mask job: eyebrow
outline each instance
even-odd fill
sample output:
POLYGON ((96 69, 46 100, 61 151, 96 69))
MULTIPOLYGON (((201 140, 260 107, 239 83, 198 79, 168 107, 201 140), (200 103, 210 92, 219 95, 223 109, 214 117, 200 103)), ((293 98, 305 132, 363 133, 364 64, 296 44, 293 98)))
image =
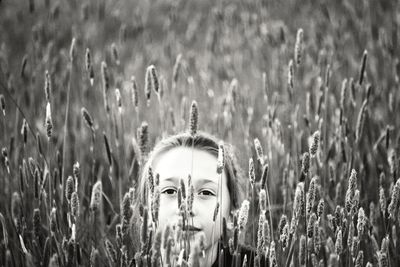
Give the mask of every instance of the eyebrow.
MULTIPOLYGON (((218 184, 215 179, 209 178, 199 178, 201 179, 197 179, 201 184, 205 184, 209 183, 218 184)), ((168 177, 164 179, 163 179, 159 182, 174 182, 179 183, 179 182, 181 178, 173 176, 174 177, 168 177)))

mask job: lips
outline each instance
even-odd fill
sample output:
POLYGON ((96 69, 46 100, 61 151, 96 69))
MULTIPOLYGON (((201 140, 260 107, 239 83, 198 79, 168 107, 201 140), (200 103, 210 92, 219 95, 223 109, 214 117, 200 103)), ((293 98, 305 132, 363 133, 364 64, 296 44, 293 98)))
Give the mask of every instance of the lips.
POLYGON ((191 225, 187 225, 182 229, 185 231, 197 232, 201 231, 201 229, 191 225))

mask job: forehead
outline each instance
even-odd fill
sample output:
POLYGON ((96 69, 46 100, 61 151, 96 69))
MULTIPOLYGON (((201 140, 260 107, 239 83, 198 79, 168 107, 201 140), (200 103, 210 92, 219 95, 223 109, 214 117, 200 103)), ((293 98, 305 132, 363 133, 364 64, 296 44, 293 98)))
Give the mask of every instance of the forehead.
POLYGON ((187 147, 176 147, 165 152, 155 158, 153 162, 153 170, 160 175, 160 182, 164 179, 172 177, 186 179, 190 173, 193 181, 200 179, 219 179, 216 171, 217 167, 217 158, 208 152, 194 148, 194 149, 187 147))

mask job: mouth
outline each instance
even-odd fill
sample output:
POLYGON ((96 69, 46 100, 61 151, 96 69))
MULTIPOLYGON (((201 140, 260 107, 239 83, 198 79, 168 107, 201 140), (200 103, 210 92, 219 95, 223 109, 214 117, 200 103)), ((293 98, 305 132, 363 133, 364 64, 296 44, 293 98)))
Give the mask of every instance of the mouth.
POLYGON ((186 225, 183 229, 183 231, 192 232, 200 232, 201 230, 201 229, 191 225, 186 225))

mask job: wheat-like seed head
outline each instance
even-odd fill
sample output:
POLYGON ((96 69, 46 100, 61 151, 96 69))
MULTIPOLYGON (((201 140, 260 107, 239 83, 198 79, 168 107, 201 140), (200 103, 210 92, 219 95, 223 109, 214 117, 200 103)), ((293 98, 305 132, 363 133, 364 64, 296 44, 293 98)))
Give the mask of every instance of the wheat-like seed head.
POLYGON ((69 55, 71 63, 74 63, 75 62, 76 54, 76 38, 74 37, 71 42, 70 50, 69 51, 69 55))
POLYGON ((291 58, 288 65, 288 85, 291 91, 292 89, 293 91, 294 85, 294 72, 293 61, 291 58))
POLYGON ((365 73, 366 64, 367 58, 368 53, 367 50, 364 50, 361 63, 360 67, 359 78, 359 85, 361 86, 364 79, 365 73))
POLYGON ((6 106, 5 99, 3 94, 0 94, 0 106, 2 110, 3 114, 4 117, 6 114, 6 106))
POLYGON ((299 28, 301 29, 298 29, 296 39, 294 55, 295 55, 294 57, 297 65, 300 65, 302 59, 303 47, 303 29, 299 28))
POLYGON ((313 158, 317 155, 318 148, 319 146, 320 137, 320 133, 321 132, 317 131, 312 135, 312 140, 309 149, 310 157, 313 158))
POLYGON ((225 166, 225 154, 224 145, 222 141, 221 141, 218 146, 219 147, 218 151, 217 166, 217 172, 218 174, 222 174, 225 166))
POLYGON ((76 219, 79 215, 80 211, 79 197, 77 192, 75 191, 74 191, 71 196, 71 215, 75 217, 76 219))
POLYGON ((45 73, 45 86, 44 88, 46 101, 49 102, 50 102, 50 98, 51 88, 52 90, 51 85, 51 80, 50 75, 48 70, 46 70, 45 73))
POLYGON ((94 126, 93 120, 91 116, 87 110, 85 109, 87 108, 82 107, 81 109, 81 113, 84 120, 86 124, 89 128, 93 130, 93 126, 94 126))
POLYGON ((51 103, 47 102, 46 109, 46 117, 45 121, 47 137, 50 138, 51 138, 53 125, 51 113, 51 109, 50 104, 51 103))
POLYGON ((120 65, 119 55, 118 50, 115 43, 112 43, 111 48, 112 55, 114 60, 116 64, 116 65, 120 65))
POLYGON ((101 200, 102 202, 102 183, 101 181, 97 181, 94 185, 92 189, 91 199, 90 204, 90 209, 95 212, 96 211, 100 208, 101 200))
POLYGON ((396 215, 399 208, 400 198, 400 178, 399 178, 393 187, 391 196, 391 200, 388 207, 389 218, 393 219, 395 222, 396 218, 396 215))
POLYGON ((250 158, 249 161, 249 178, 251 185, 254 185, 255 181, 255 171, 253 159, 254 158, 250 158))
POLYGON ((215 222, 218 214, 220 205, 219 202, 217 202, 214 210, 213 217, 213 222, 215 222))
POLYGON ((335 250, 335 252, 339 255, 343 252, 342 235, 342 230, 340 227, 336 235, 335 250))
POLYGON ((68 202, 72 201, 71 200, 72 194, 73 193, 75 188, 74 184, 74 180, 72 176, 69 176, 67 179, 66 184, 65 195, 68 202))
POLYGON ((264 164, 264 158, 263 149, 260 142, 258 138, 255 138, 254 141, 254 146, 256 151, 257 159, 260 163, 262 167, 264 164))
POLYGON ((118 259, 117 257, 117 253, 115 249, 113 244, 109 241, 111 240, 106 239, 104 243, 105 245, 106 250, 108 259, 113 263, 116 263, 118 259))
POLYGON ((190 126, 189 130, 191 135, 193 136, 196 135, 198 128, 198 106, 196 101, 192 101, 191 107, 190 110, 190 116, 189 120, 190 126))
POLYGON ((138 90, 135 76, 131 76, 131 87, 132 103, 137 110, 139 101, 138 90))
POLYGON ((239 211, 239 216, 238 223, 240 231, 244 231, 245 230, 248 219, 249 207, 250 204, 248 200, 244 200, 242 203, 241 207, 239 211))
POLYGON ((143 158, 147 157, 148 145, 149 134, 148 129, 148 123, 144 121, 138 130, 138 134, 139 146, 142 157, 143 158))
POLYGON ((179 77, 179 73, 181 66, 182 54, 178 54, 176 58, 175 65, 174 63, 172 78, 173 76, 173 82, 176 84, 178 81, 179 77))

